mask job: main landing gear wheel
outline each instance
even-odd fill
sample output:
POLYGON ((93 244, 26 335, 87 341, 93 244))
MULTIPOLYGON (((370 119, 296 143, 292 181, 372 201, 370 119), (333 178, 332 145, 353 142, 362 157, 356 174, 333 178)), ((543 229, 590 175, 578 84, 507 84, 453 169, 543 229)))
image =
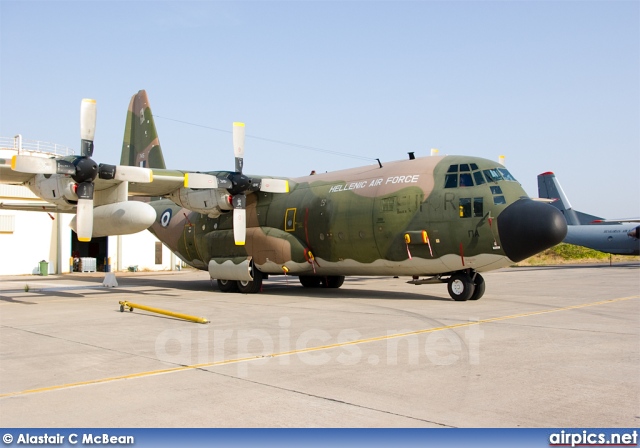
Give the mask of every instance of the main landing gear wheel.
POLYGON ((326 277, 321 277, 322 286, 325 288, 339 288, 343 285, 345 278, 345 276, 324 276, 326 277))
POLYGON ((313 276, 299 276, 299 280, 303 287, 310 288, 316 288, 320 287, 321 281, 321 277, 313 276))
POLYGON ((238 290, 238 285, 236 281, 231 280, 227 280, 217 279, 217 283, 218 289, 222 292, 228 293, 229 292, 237 292, 238 290))
POLYGON ((262 287, 263 277, 262 271, 260 271, 251 264, 251 273, 253 277, 253 281, 237 281, 237 288, 240 293, 248 294, 259 293, 262 287))
POLYGON ((485 291, 485 282, 483 278, 480 274, 476 274, 473 281, 474 283, 474 291, 469 300, 476 300, 480 299, 483 295, 485 291))
POLYGON ((470 299, 473 295, 475 290, 475 286, 473 282, 469 276, 465 273, 460 272, 451 276, 448 282, 448 286, 447 288, 450 295, 455 301, 466 301, 470 299))

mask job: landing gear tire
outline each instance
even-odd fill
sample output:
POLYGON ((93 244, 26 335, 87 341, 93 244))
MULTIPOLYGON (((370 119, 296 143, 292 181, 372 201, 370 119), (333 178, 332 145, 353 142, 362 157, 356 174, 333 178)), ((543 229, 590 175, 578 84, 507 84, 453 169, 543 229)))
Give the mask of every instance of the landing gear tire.
POLYGON ((326 276, 321 278, 322 286, 325 288, 339 288, 343 285, 345 278, 345 276, 326 276))
POLYGON ((321 282, 321 278, 316 276, 299 276, 299 280, 303 287, 310 288, 316 288, 320 287, 321 282))
POLYGON ((253 281, 237 281, 237 288, 240 293, 249 294, 257 293, 261 291, 263 279, 263 275, 261 271, 260 271, 251 264, 251 272, 253 277, 253 281))
POLYGON ((449 278, 448 285, 448 291, 451 297, 456 301, 466 301, 470 299, 474 294, 475 286, 473 282, 469 276, 465 273, 456 273, 449 278))
POLYGON ((218 289, 222 292, 228 293, 233 292, 237 292, 238 290, 238 285, 236 281, 228 280, 217 279, 217 283, 218 289))
POLYGON ((474 279, 473 281, 475 286, 474 291, 472 295, 469 299, 470 300, 476 300, 480 299, 483 295, 485 291, 485 282, 483 278, 480 274, 476 274, 474 279))

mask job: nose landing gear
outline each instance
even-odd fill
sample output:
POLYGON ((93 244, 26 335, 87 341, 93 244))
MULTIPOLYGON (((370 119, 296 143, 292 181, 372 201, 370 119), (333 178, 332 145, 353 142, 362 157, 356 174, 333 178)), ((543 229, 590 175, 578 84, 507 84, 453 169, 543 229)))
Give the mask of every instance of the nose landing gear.
POLYGON ((448 281, 447 288, 450 296, 456 301, 479 300, 485 292, 485 283, 483 277, 474 271, 459 271, 451 276, 448 281))

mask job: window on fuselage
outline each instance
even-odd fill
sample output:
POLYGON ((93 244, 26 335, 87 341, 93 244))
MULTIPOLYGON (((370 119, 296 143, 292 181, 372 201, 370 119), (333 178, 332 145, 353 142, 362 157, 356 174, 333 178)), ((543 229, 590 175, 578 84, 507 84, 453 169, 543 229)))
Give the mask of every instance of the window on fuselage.
POLYGON ((481 171, 474 171, 473 174, 476 186, 477 185, 481 185, 485 183, 485 180, 483 176, 481 171))
POLYGON ((497 169, 486 169, 488 170, 483 170, 483 174, 484 173, 487 180, 487 182, 497 182, 503 179, 500 173, 497 169))
POLYGON ((481 217, 484 215, 483 208, 483 198, 482 197, 478 198, 460 198, 459 203, 459 216, 462 218, 477 217, 481 217))
POLYGON ((445 188, 456 188, 457 186, 457 181, 458 175, 456 174, 446 174, 445 179, 445 188))
POLYGON ((500 173, 501 173, 504 180, 517 182, 517 181, 506 168, 499 168, 500 173))
POLYGON ((474 198, 473 201, 473 216, 476 217, 481 217, 484 215, 483 210, 483 198, 481 197, 479 198, 474 198))
POLYGON ((467 218, 472 216, 471 209, 472 211, 471 204, 471 198, 460 198, 459 203, 459 216, 462 218, 467 218))
POLYGON ((495 205, 499 205, 506 204, 506 201, 504 196, 500 195, 498 196, 494 196, 494 203, 495 205))
POLYGON ((472 175, 469 173, 462 173, 460 174, 459 185, 461 187, 469 187, 473 186, 473 182, 472 175))

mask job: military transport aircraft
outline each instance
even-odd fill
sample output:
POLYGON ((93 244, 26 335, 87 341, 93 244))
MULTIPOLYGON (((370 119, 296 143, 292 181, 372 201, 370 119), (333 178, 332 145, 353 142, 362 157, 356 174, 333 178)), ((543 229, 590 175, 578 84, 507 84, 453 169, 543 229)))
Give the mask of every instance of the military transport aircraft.
POLYGON ((305 287, 339 288, 348 275, 409 276, 413 285, 447 282, 450 296, 457 301, 480 299, 486 289, 481 273, 513 264, 562 241, 568 228, 561 212, 547 204, 531 200, 509 171, 493 160, 460 156, 431 156, 288 179, 245 175, 243 171, 244 153, 244 123, 233 123, 234 171, 189 172, 166 169, 146 91, 140 91, 132 97, 128 111, 120 166, 97 164, 92 160, 95 122, 95 102, 83 100, 81 111, 81 155, 47 160, 22 154, 0 163, 1 183, 23 184, 51 204, 47 211, 76 212, 73 223, 80 239, 138 232, 146 227, 186 263, 198 269, 207 270, 222 292, 259 293, 264 279, 271 275, 295 275, 305 287), (147 202, 126 199, 130 196, 144 197, 147 202))
POLYGON ((608 219, 586 214, 573 209, 558 180, 553 172, 546 172, 538 175, 538 190, 540 198, 554 199, 553 205, 563 213, 568 225, 568 231, 564 242, 590 248, 607 253, 621 255, 640 255, 640 226, 636 224, 621 224, 625 223, 639 223, 640 219, 635 218, 627 219, 608 219))

